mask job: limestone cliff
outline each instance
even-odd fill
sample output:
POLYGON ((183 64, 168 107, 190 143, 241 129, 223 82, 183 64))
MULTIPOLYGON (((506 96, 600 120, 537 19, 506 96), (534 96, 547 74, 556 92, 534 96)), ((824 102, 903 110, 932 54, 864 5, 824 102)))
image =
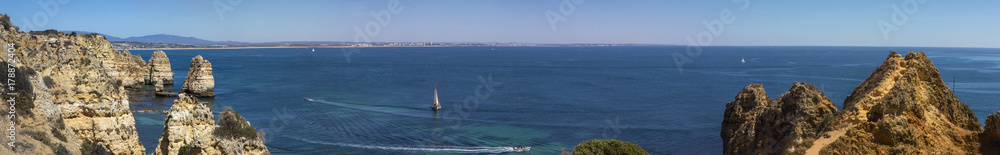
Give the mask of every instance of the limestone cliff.
POLYGON ((23 33, 17 31, 17 27, 10 25, 9 18, 5 15, 0 18, 3 27, 0 36, 5 48, 9 44, 14 44, 13 53, 0 54, 0 58, 26 72, 18 74, 31 85, 20 85, 30 87, 31 93, 21 93, 21 100, 19 106, 28 106, 16 108, 26 110, 18 112, 17 133, 21 137, 15 142, 24 147, 16 147, 12 151, 30 154, 58 154, 66 149, 70 152, 79 152, 79 146, 84 141, 92 141, 114 154, 143 154, 144 150, 138 139, 132 114, 129 109, 127 96, 123 86, 135 83, 134 69, 140 64, 130 64, 137 58, 111 48, 111 44, 103 37, 95 34, 75 35, 60 33, 53 31, 23 33), (31 139, 37 140, 42 143, 33 143, 31 139), (50 147, 36 144, 46 144, 50 147))
POLYGON ((837 111, 835 104, 813 85, 796 82, 788 91, 776 100, 770 100, 761 84, 752 84, 745 87, 734 100, 726 104, 727 109, 724 116, 723 127, 721 135, 724 142, 724 151, 728 154, 738 153, 743 154, 802 154, 818 136, 817 131, 825 118, 831 118, 837 111))
POLYGON ((938 71, 924 53, 908 52, 906 58, 891 51, 888 58, 863 82, 846 99, 843 110, 830 116, 822 112, 790 114, 785 110, 785 106, 798 104, 802 107, 816 107, 809 103, 825 102, 821 99, 815 99, 811 102, 803 98, 789 101, 778 99, 781 109, 775 104, 765 104, 766 96, 760 97, 764 90, 757 90, 755 85, 748 86, 738 94, 735 101, 728 103, 722 133, 726 154, 802 154, 980 154, 980 137, 992 137, 983 133, 979 123, 967 105, 958 100, 941 79, 938 71), (805 123, 780 125, 790 119, 795 120, 804 120, 805 123), (794 145, 789 145, 787 137, 796 137, 794 145), (763 117, 776 115, 785 117, 763 117), (797 152, 805 147, 805 152, 797 152), (769 109, 763 107, 776 107, 769 109), (797 127, 804 124, 808 126, 797 127))
POLYGON ((146 65, 150 68, 150 74, 148 75, 149 79, 147 80, 147 84, 152 84, 161 83, 164 85, 174 85, 174 72, 172 71, 169 59, 165 53, 160 50, 156 50, 152 55, 149 61, 146 65))
POLYGON ((188 154, 246 154, 250 155, 269 154, 266 146, 251 125, 235 112, 229 109, 220 113, 220 119, 217 124, 210 109, 206 105, 199 103, 197 97, 187 95, 182 93, 171 108, 167 117, 163 134, 160 139, 154 154, 157 155, 170 155, 177 154, 182 152, 188 154))
POLYGON ((196 55, 190 62, 190 69, 185 78, 184 83, 182 87, 182 92, 193 96, 204 97, 211 97, 215 96, 214 91, 214 78, 212 74, 212 68, 211 64, 208 60, 204 60, 201 55, 196 55))

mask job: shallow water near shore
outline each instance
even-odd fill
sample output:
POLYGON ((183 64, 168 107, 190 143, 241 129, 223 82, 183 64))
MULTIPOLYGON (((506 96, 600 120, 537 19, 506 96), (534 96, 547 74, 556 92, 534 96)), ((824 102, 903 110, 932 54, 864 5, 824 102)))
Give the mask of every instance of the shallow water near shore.
MULTIPOLYGON (((675 52, 684 54, 685 46, 634 47, 405 47, 359 48, 360 52, 351 55, 348 63, 342 48, 316 48, 316 52, 303 48, 166 50, 175 74, 175 85, 165 88, 178 92, 193 56, 201 55, 212 63, 217 97, 201 99, 212 107, 215 114, 230 105, 257 128, 266 132, 266 143, 273 154, 432 154, 436 153, 511 154, 554 154, 589 139, 616 139, 636 143, 652 154, 721 154, 722 141, 719 135, 725 105, 745 86, 752 83, 762 83, 772 98, 777 98, 791 86, 793 81, 802 81, 817 86, 841 108, 845 97, 881 64, 891 50, 904 54, 909 50, 924 51, 941 73, 942 79, 954 90, 957 97, 972 108, 981 123, 988 114, 1000 110, 996 102, 1000 87, 1000 49, 970 48, 880 47, 710 47, 679 69, 672 56, 675 52), (435 84, 443 107, 439 113, 430 110, 435 84), (512 146, 533 146, 530 152, 513 152, 512 146)), ((134 113, 140 138, 148 153, 152 153, 163 130, 164 113, 134 113)), ((132 110, 168 110, 176 97, 158 97, 136 93, 131 104, 132 110)), ((153 50, 133 50, 132 54, 139 54, 147 61, 153 50)))

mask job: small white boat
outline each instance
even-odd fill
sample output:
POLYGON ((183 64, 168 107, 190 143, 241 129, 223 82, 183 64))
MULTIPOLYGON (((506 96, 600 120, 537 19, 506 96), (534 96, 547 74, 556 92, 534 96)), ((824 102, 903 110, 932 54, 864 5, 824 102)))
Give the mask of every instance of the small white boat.
POLYGON ((741 58, 741 63, 746 63, 745 59, 743 58, 741 58))
POLYGON ((432 106, 431 107, 432 110, 437 111, 441 109, 441 105, 439 103, 436 87, 436 85, 435 84, 434 93, 434 101, 432 106))
POLYGON ((315 48, 314 49, 313 47, 312 52, 315 52, 315 48))
POLYGON ((531 147, 529 146, 519 146, 515 147, 512 147, 513 151, 516 152, 521 152, 530 151, 531 147))

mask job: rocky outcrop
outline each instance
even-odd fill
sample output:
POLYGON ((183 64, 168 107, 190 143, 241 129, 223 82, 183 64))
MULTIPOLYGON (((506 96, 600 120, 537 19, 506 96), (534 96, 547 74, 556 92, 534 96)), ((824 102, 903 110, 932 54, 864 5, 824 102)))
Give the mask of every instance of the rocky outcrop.
POLYGON ((983 154, 1000 154, 1000 111, 999 111, 989 115, 988 116, 985 121, 984 131, 979 136, 981 145, 980 152, 983 154))
POLYGON ((19 152, 27 154, 64 154, 60 152, 78 153, 80 144, 84 141, 92 141, 114 154, 144 154, 144 149, 138 139, 133 116, 128 106, 129 102, 124 87, 135 83, 137 79, 141 79, 141 74, 131 74, 142 68, 140 64, 130 62, 140 62, 141 58, 137 59, 126 52, 120 52, 111 48, 111 44, 103 37, 95 34, 79 35, 65 34, 54 31, 32 32, 26 33, 11 31, 18 29, 9 24, 9 17, 5 16, 0 17, 4 30, 0 31, 1 43, 6 48, 9 43, 14 45, 14 52, 9 54, 0 54, 0 58, 25 72, 17 74, 32 84, 18 85, 31 87, 30 93, 21 93, 19 105, 18 109, 25 109, 17 114, 18 142, 23 147, 16 147, 9 151, 0 152, 19 152), (37 144, 29 139, 38 140, 37 144))
POLYGON ((214 117, 210 108, 198 102, 196 97, 180 94, 171 107, 166 117, 163 135, 161 137, 154 154, 167 154, 171 155, 178 154, 178 151, 182 146, 189 145, 199 139, 210 139, 214 127, 215 121, 214 117))
MULTIPOLYGON (((138 138, 134 119, 129 106, 129 98, 125 88, 147 83, 152 70, 140 56, 131 54, 126 50, 116 51, 105 38, 96 34, 66 34, 52 30, 23 33, 11 24, 8 16, 0 14, 0 45, 5 51, 0 57, 1 70, 12 82, 1 82, 0 88, 10 89, 1 95, 4 99, 16 98, 16 105, 0 104, 1 108, 15 110, 15 117, 11 118, 15 128, 16 140, 13 147, 0 147, 0 152, 16 152, 20 154, 89 154, 93 152, 106 152, 112 154, 144 154, 145 150, 138 138)), ((217 136, 215 132, 228 130, 220 130, 220 125, 212 123, 212 112, 191 97, 182 97, 176 114, 171 111, 172 116, 167 122, 175 122, 163 128, 169 133, 199 135, 212 134, 208 140, 184 141, 185 136, 178 137, 165 134, 166 140, 189 144, 204 154, 269 154, 260 137, 254 132, 239 132, 254 134, 234 137, 228 136, 217 136), (185 124, 191 130, 184 130, 185 124), (192 124, 199 121, 207 123, 192 124)), ((207 61, 198 61, 199 71, 197 80, 190 80, 201 86, 191 90, 212 90, 213 85, 210 66, 207 61)), ((251 125, 232 111, 224 111, 221 115, 235 114, 242 129, 254 130, 251 125)), ((172 146, 167 142, 165 147, 172 146)))
POLYGON ((166 119, 163 135, 160 139, 154 154, 157 155, 171 155, 180 153, 195 154, 245 154, 250 155, 269 154, 262 138, 258 136, 251 125, 235 112, 230 109, 228 109, 220 113, 220 119, 217 124, 210 109, 206 105, 199 103, 196 97, 185 94, 180 94, 178 99, 174 101, 174 105, 171 108, 166 119), (226 134, 239 129, 249 129, 251 135, 234 135, 226 134), (243 127, 234 129, 231 126, 243 127))
POLYGON ((978 135, 982 130, 977 119, 969 107, 957 99, 950 89, 942 80, 938 71, 924 53, 908 52, 905 58, 895 52, 891 52, 885 62, 848 96, 845 102, 844 112, 839 117, 839 123, 845 124, 846 134, 822 150, 823 153, 867 153, 884 154, 888 153, 915 154, 971 154, 978 153, 978 135))
POLYGON ((204 60, 201 55, 193 57, 191 61, 190 69, 185 78, 184 83, 182 87, 182 93, 186 93, 193 96, 204 97, 214 97, 214 78, 212 75, 212 71, 211 64, 208 60, 204 60))
POLYGON ((941 79, 938 71, 924 53, 909 52, 905 57, 891 51, 884 63, 880 66, 848 96, 844 104, 844 109, 830 117, 819 112, 792 114, 785 110, 788 103, 801 103, 809 100, 796 97, 798 101, 787 101, 780 99, 776 102, 784 102, 780 108, 761 108, 760 105, 773 105, 763 107, 775 107, 776 104, 768 104, 760 103, 757 90, 749 86, 739 93, 736 101, 728 103, 722 133, 726 154, 751 154, 796 153, 804 146, 808 153, 831 154, 975 154, 980 153, 980 137, 992 137, 983 133, 979 123, 968 106, 958 100, 941 79), (807 142, 811 139, 819 139, 808 145, 792 145, 786 142, 790 136, 798 141, 807 142), (786 123, 788 119, 799 120, 813 125, 800 128, 794 123, 786 123), (775 123, 788 125, 773 126, 775 123), (776 115, 785 117, 769 117, 776 115))
POLYGON ((788 91, 776 100, 772 100, 768 97, 761 84, 752 84, 747 86, 736 96, 735 100, 727 103, 721 135, 724 142, 724 151, 728 154, 738 153, 743 154, 802 154, 818 136, 817 131, 823 123, 824 119, 832 118, 837 111, 835 104, 813 85, 796 82, 788 91))
POLYGON ((171 69, 169 58, 167 56, 163 51, 157 49, 152 55, 149 61, 146 65, 150 68, 150 72, 148 76, 147 84, 155 84, 159 83, 163 85, 174 85, 174 73, 171 69))

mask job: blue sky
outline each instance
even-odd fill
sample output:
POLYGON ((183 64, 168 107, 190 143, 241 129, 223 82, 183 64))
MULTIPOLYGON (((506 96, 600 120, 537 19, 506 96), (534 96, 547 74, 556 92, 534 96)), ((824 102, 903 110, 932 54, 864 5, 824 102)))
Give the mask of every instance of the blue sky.
MULTIPOLYGON (((379 34, 369 36, 373 41, 458 42, 597 43, 629 43, 688 44, 687 38, 698 39, 699 34, 711 31, 702 23, 720 19, 720 11, 729 10, 734 20, 724 26, 717 36, 700 38, 708 45, 877 46, 993 47, 1000 47, 1000 1, 947 1, 927 0, 921 4, 919 0, 769 1, 751 0, 746 9, 739 9, 744 4, 726 0, 682 1, 656 0, 641 1, 576 0, 400 0, 401 11, 392 15, 385 26, 379 25, 379 34), (893 4, 907 17, 905 22, 892 23, 893 4), (566 18, 556 23, 553 30, 546 15, 549 10, 566 18), (881 19, 896 28, 883 35, 878 23, 881 19), (560 6, 576 8, 569 14, 560 13, 560 6)), ((221 41, 226 40, 256 42, 281 41, 352 41, 357 34, 355 27, 364 29, 366 24, 377 20, 369 12, 387 10, 387 1, 322 1, 318 0, 284 1, 244 0, 237 5, 225 0, 131 1, 27 0, 23 1, 5 2, 0 11, 11 16, 13 22, 24 30, 32 24, 36 30, 50 29, 92 31, 119 37, 129 37, 156 34, 169 34, 221 41), (215 3, 233 7, 231 11, 223 11, 221 19, 215 3), (58 8, 47 5, 38 4, 58 4, 58 8)))

